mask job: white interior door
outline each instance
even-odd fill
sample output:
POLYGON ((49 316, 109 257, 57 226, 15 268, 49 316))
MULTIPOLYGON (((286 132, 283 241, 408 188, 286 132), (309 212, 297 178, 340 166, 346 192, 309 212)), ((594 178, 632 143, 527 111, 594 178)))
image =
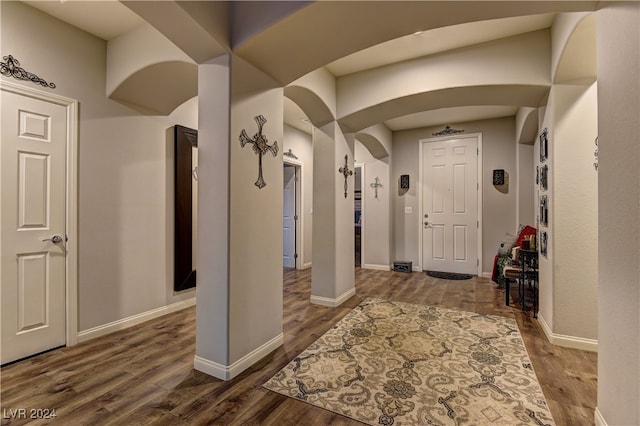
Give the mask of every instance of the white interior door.
POLYGON ((423 270, 476 274, 478 261, 477 251, 478 233, 478 190, 477 163, 478 155, 476 138, 462 138, 431 142, 423 142, 422 149, 423 178, 422 187, 423 270))
POLYGON ((283 266, 286 268, 295 268, 296 236, 296 224, 295 220, 296 212, 296 170, 295 166, 284 164, 284 186, 283 209, 283 266))
POLYGON ((1 303, 2 311, 1 339, 1 363, 5 363, 66 344, 65 305, 65 263, 66 259, 65 232, 67 121, 67 111, 64 106, 2 90, 0 99, 2 108, 1 153, 1 303))

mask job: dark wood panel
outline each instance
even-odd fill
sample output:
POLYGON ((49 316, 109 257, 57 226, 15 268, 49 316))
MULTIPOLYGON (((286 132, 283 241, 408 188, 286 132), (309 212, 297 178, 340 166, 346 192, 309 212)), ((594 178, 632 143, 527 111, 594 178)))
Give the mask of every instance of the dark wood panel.
MULTIPOLYGON (((238 425, 356 425, 360 423, 261 388, 262 384, 367 297, 373 297, 511 317, 516 319, 551 411, 558 425, 592 425, 597 393, 597 357, 594 353, 559 347, 549 344, 536 319, 516 308, 504 306, 504 293, 487 279, 475 278, 465 281, 439 280, 418 272, 410 273, 375 271, 356 268, 356 295, 336 309, 310 304, 311 271, 287 270, 284 275, 283 345, 230 382, 224 382, 192 369, 195 346, 195 308, 189 308, 143 324, 71 347, 64 348, 4 367, 0 372, 0 409, 5 410, 20 408, 56 408, 57 418, 54 424, 177 425, 211 424, 238 425)), ((28 419, 2 419, 2 425, 26 425, 28 419)))

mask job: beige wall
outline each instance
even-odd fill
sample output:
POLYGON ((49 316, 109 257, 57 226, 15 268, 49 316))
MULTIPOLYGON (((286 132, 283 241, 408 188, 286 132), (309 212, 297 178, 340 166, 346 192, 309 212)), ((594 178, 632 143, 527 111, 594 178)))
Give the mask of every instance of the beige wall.
POLYGON ((363 248, 362 253, 361 266, 366 269, 389 269, 392 261, 390 257, 390 212, 389 205, 392 193, 396 186, 389 181, 390 168, 389 157, 380 160, 373 158, 370 153, 360 142, 356 141, 355 146, 355 155, 356 163, 363 163, 362 184, 362 195, 363 207, 361 243, 363 248), (376 176, 383 186, 378 188, 378 198, 375 197, 375 190, 370 185, 375 182, 376 176))
POLYGON ((344 194, 345 177, 337 171, 345 165, 345 154, 349 170, 354 170, 354 134, 344 134, 335 121, 314 130, 313 136, 314 164, 314 175, 313 206, 314 204, 313 239, 312 302, 334 306, 342 303, 347 296, 355 291, 354 276, 354 229, 353 225, 354 215, 354 176, 348 176, 346 198, 344 194))
POLYGON ((553 202, 554 198, 554 176, 556 156, 553 153, 554 142, 556 134, 553 126, 554 124, 556 91, 552 88, 550 92, 546 106, 541 111, 540 127, 538 136, 535 143, 534 156, 537 165, 540 166, 540 140, 539 135, 545 128, 548 129, 548 142, 547 149, 551 154, 544 162, 548 167, 548 175, 549 185, 546 191, 538 190, 535 201, 536 215, 536 221, 541 232, 547 232, 548 239, 547 246, 547 256, 539 256, 539 320, 541 323, 548 324, 548 330, 552 331, 555 318, 553 276, 554 240, 555 236, 554 231, 553 208, 553 203, 549 211, 548 224, 546 227, 539 224, 539 204, 540 196, 545 195, 553 202))
POLYGON ((593 166, 595 145, 597 134, 597 88, 595 84, 589 86, 567 85, 556 87, 555 125, 549 130, 555 133, 553 145, 554 166, 550 182, 554 192, 550 207, 553 211, 554 247, 554 315, 553 332, 559 334, 597 341, 597 313, 598 235, 597 231, 598 221, 598 175, 593 166), (575 251, 579 246, 579 256, 575 251))
MULTIPOLYGON (((560 345, 592 350, 597 350, 598 339, 597 326, 598 318, 597 311, 598 237, 597 233, 598 213, 597 173, 593 167, 595 144, 597 133, 597 101, 596 84, 588 86, 572 85, 554 85, 551 90, 540 131, 548 129, 548 158, 541 164, 539 160, 540 140, 536 140, 535 159, 541 169, 544 163, 548 168, 548 190, 537 189, 538 196, 547 196, 549 201, 549 225, 539 227, 541 232, 548 232, 547 256, 541 256, 539 262, 540 310, 539 319, 550 341, 560 345)), ((538 216, 539 197, 535 202, 538 216)))
POLYGON ((225 377, 225 366, 229 365, 229 282, 230 278, 229 265, 229 195, 230 108, 230 56, 222 56, 199 66, 198 73, 199 149, 198 222, 197 256, 198 272, 196 322, 196 360, 200 358, 215 363, 216 368, 220 370, 217 377, 225 377))
POLYGON ((517 211, 517 224, 528 225, 536 227, 534 197, 534 190, 536 182, 536 170, 534 166, 534 145, 518 144, 517 147, 518 167, 517 174, 518 178, 517 211))
MULTIPOLYGON (((598 237, 597 233, 598 213, 597 173, 593 167, 598 114, 595 76, 587 77, 591 73, 574 54, 578 44, 583 57, 594 56, 595 48, 594 39, 583 35, 594 33, 593 18, 585 19, 586 14, 572 14, 556 20, 552 34, 554 64, 562 64, 562 81, 571 81, 571 84, 554 84, 551 88, 539 130, 547 129, 549 157, 543 162, 548 168, 548 188, 545 192, 540 186, 535 201, 537 216, 540 196, 547 196, 549 204, 549 224, 539 228, 548 235, 547 257, 541 255, 539 263, 540 307, 539 320, 550 341, 555 344, 591 350, 598 350, 597 311, 598 237), (580 255, 575 254, 578 246, 580 255)), ((540 141, 538 137, 536 141, 536 165, 542 168, 539 158, 540 141)))
POLYGON ((597 12, 599 167, 598 176, 599 211, 598 330, 599 341, 598 364, 598 408, 596 419, 598 425, 640 425, 640 319, 640 152, 639 148, 640 132, 638 121, 640 114, 640 41, 640 5, 636 2, 621 2, 607 6, 597 12))
MULTIPOLYGON (((482 193, 483 199, 483 257, 482 272, 489 274, 492 270, 494 257, 505 234, 517 232, 516 217, 516 204, 517 172, 515 133, 515 117, 505 118, 464 123, 455 123, 452 127, 465 130, 465 133, 482 133, 483 183, 482 193), (496 190, 492 184, 492 169, 504 169, 509 175, 509 188, 507 194, 496 190)), ((443 127, 430 127, 418 129, 394 132, 391 180, 393 184, 392 208, 394 233, 392 256, 395 260, 413 261, 414 266, 420 265, 419 252, 421 221, 419 217, 420 212, 418 186, 419 166, 419 139, 432 137, 432 133, 439 131, 443 127), (398 188, 399 177, 403 174, 410 174, 410 190, 402 195, 398 188), (405 207, 411 207, 412 213, 405 213, 405 207)))
POLYGON ((264 74, 239 58, 233 57, 231 70, 232 96, 231 101, 229 199, 230 218, 229 228, 230 287, 229 291, 230 363, 236 361, 282 333, 283 283, 282 231, 283 189, 282 145, 283 137, 283 89, 264 74), (262 156, 262 169, 266 186, 260 189, 255 184, 258 177, 258 156, 251 145, 240 146, 239 136, 243 129, 251 139, 258 131, 257 123, 253 118, 261 114, 267 120, 262 133, 269 145, 278 144, 278 153, 274 156, 270 151, 262 156))
POLYGON ((240 58, 224 55, 199 66, 199 180, 198 277, 196 321, 196 347, 195 368, 223 379, 231 379, 267 353, 282 343, 282 267, 282 231, 283 175, 282 158, 283 124, 283 90, 271 79, 240 58), (262 156, 262 170, 266 187, 255 186, 259 171, 259 158, 250 143, 242 146, 239 137, 244 129, 249 139, 259 132, 255 117, 260 115, 267 119, 261 132, 270 146, 278 144, 276 156, 269 152, 262 156))
MULTIPOLYGON (((194 296, 194 290, 174 295, 172 269, 162 267, 172 256, 173 249, 172 234, 169 228, 172 205, 169 174, 167 129, 176 123, 196 128, 197 118, 183 111, 174 117, 146 116, 106 98, 106 42, 61 22, 20 2, 2 2, 2 55, 10 54, 19 60, 24 68, 56 84, 57 88, 47 90, 79 101, 79 312, 79 331, 84 331, 171 304, 181 298, 194 296)), ((30 82, 19 83, 32 86, 30 82)))

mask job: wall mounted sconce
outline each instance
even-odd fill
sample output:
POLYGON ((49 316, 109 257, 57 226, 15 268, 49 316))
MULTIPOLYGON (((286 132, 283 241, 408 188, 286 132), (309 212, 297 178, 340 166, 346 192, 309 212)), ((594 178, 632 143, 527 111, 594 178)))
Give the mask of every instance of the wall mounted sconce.
POLYGON ((400 183, 400 189, 409 189, 410 185, 410 178, 408 174, 406 174, 400 176, 400 180, 399 185, 400 183))

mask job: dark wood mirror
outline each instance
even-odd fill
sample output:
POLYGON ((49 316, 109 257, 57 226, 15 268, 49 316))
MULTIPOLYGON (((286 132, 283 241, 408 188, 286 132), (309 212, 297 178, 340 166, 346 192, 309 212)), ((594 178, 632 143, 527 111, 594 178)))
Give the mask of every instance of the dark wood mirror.
POLYGON ((174 158, 175 205, 174 230, 174 291, 182 291, 196 286, 196 273, 194 251, 196 217, 195 203, 197 199, 194 195, 196 193, 197 177, 197 130, 177 125, 174 128, 175 153, 174 158))

